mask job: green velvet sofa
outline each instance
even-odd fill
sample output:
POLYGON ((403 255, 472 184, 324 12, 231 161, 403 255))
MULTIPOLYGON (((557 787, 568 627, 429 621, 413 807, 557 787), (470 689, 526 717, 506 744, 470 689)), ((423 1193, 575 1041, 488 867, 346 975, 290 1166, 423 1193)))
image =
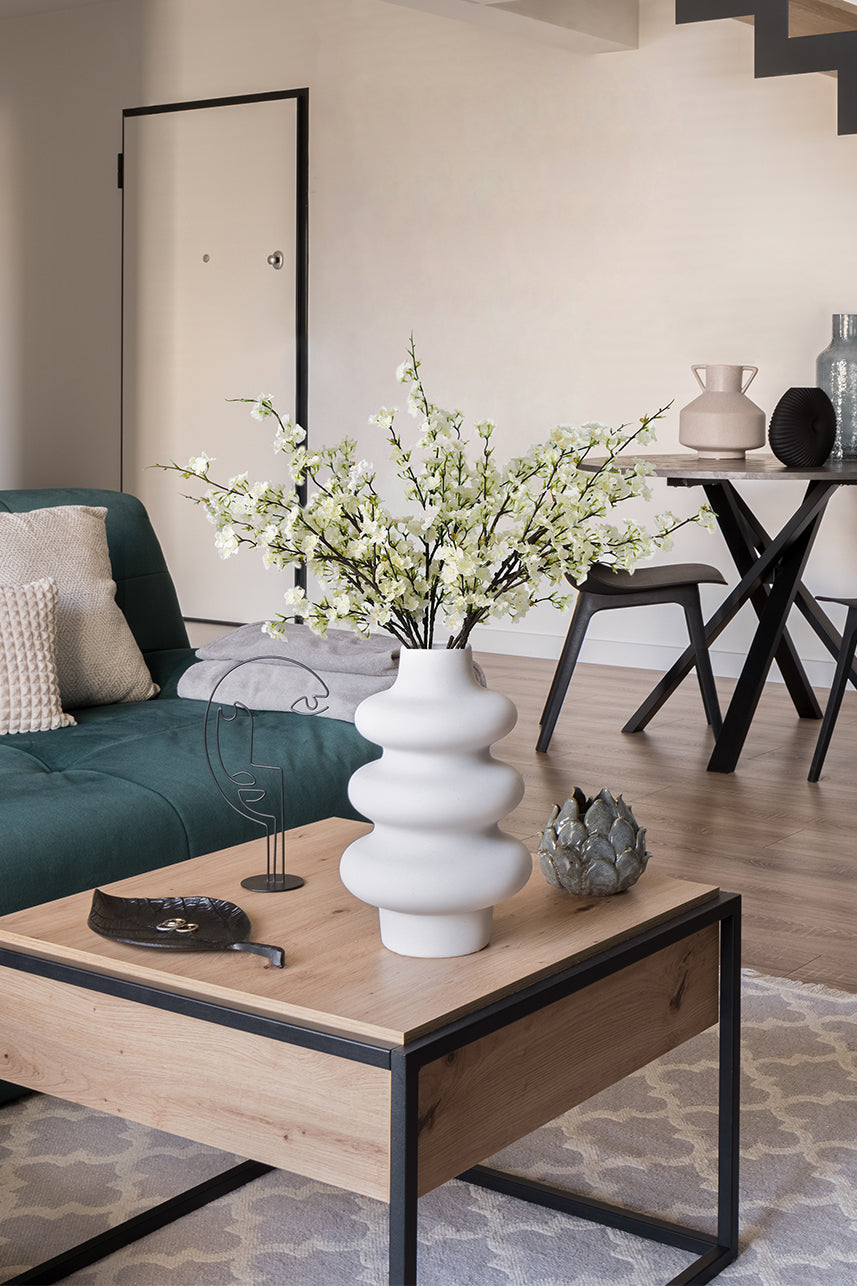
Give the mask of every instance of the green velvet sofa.
MULTIPOLYGON (((0 491, 0 510, 18 512, 61 505, 106 506, 107 539, 118 604, 161 691, 149 700, 71 710, 77 726, 0 736, 0 914, 236 844, 264 833, 253 822, 232 809, 217 789, 206 760, 203 735, 206 703, 177 697, 177 679, 194 660, 173 583, 145 508, 133 495, 89 488, 0 491)), ((286 826, 297 826, 332 815, 356 816, 347 798, 347 782, 357 767, 381 752, 362 738, 351 723, 293 713, 259 712, 255 723, 256 760, 283 765, 286 784, 286 826)))

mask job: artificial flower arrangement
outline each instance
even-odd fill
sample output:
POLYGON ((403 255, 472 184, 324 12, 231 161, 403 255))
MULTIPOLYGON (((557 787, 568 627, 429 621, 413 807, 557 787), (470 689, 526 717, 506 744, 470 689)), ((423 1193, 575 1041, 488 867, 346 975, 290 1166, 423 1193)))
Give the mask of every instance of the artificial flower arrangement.
MULTIPOLYGON (((246 547, 258 549, 267 568, 282 569, 305 562, 324 590, 312 603, 301 588, 289 588, 284 595, 289 611, 321 633, 338 623, 364 634, 385 630, 407 648, 431 649, 443 630, 448 648, 466 647, 475 625, 503 615, 518 620, 540 601, 567 608, 578 583, 595 561, 628 570, 659 548, 668 548, 672 532, 689 521, 712 528, 714 514, 707 505, 683 521, 668 512, 657 514, 651 531, 631 520, 615 526, 607 517, 619 504, 636 497, 651 498, 646 480, 652 466, 640 458, 622 463, 616 458, 629 444, 646 445, 654 439, 653 424, 667 408, 643 417, 635 430, 593 423, 556 426, 547 440, 501 466, 495 460, 490 419, 475 424, 478 446, 471 458, 460 412, 445 410, 428 400, 412 338, 397 376, 409 388, 408 409, 421 423, 411 445, 395 427, 395 410, 383 408, 369 420, 384 432, 404 495, 404 513, 394 513, 379 496, 374 465, 356 457, 356 442, 346 437, 331 447, 307 448, 305 430, 277 411, 270 396, 234 400, 251 403, 254 420, 274 420, 274 451, 285 456, 287 477, 281 482, 250 482, 246 472, 219 483, 209 476, 214 460, 204 453, 186 463, 158 466, 201 481, 207 489, 192 501, 203 506, 216 531, 215 543, 223 559, 246 547), (589 472, 581 466, 595 453, 604 460, 589 472)), ((285 638, 286 616, 281 614, 263 627, 274 637, 285 638)))

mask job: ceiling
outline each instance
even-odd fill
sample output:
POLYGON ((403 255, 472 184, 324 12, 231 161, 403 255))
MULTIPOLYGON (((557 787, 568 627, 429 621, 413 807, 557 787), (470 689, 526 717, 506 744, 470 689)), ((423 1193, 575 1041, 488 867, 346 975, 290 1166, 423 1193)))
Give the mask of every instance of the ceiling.
MULTIPOLYGON (((516 14, 543 21, 538 25, 545 26, 544 19, 552 9, 550 16, 556 23, 556 13, 564 8, 573 15, 576 10, 592 8, 594 0, 393 0, 391 2, 453 16, 462 16, 480 6, 485 17, 491 19, 490 9, 502 19, 506 17, 513 19, 516 14)), ((848 15, 857 11, 857 0, 792 0, 792 11, 805 10, 813 24, 811 31, 823 29, 818 25, 823 18, 832 18, 835 29, 837 12, 848 15)), ((0 18, 86 6, 103 0, 0 0, 0 18)), ((618 11, 629 0, 608 0, 618 11)), ((606 0, 599 0, 600 5, 604 6, 606 0)))
POLYGON ((638 43, 638 18, 639 0, 388 0, 386 2, 494 29, 513 37, 530 38, 564 46, 580 53, 595 53, 636 48, 638 43))
MULTIPOLYGON (((391 3, 419 9, 445 17, 451 17, 495 27, 513 36, 532 37, 568 46, 581 52, 600 52, 637 47, 637 11, 639 0, 387 0, 391 3)), ((0 0, 0 18, 42 13, 99 3, 103 0, 0 0)))

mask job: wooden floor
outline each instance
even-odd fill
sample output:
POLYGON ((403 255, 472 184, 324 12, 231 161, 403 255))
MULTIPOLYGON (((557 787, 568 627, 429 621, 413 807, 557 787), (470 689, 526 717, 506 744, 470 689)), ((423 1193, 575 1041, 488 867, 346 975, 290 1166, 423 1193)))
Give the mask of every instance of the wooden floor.
MULTIPOLYGON (((764 973, 824 984, 857 993, 857 819, 855 815, 855 769, 857 765, 857 692, 846 693, 820 782, 811 785, 806 778, 819 726, 817 721, 797 719, 783 684, 768 684, 736 771, 728 776, 705 771, 712 743, 693 674, 641 734, 625 735, 619 729, 660 676, 650 671, 581 664, 577 668, 547 755, 534 753, 539 718, 553 670, 553 662, 483 654, 477 656, 491 687, 513 698, 520 714, 516 729, 495 747, 495 754, 518 767, 526 782, 525 800, 502 825, 534 848, 554 803, 561 803, 578 784, 589 796, 606 787, 623 796, 646 831, 651 864, 675 876, 711 882, 744 896, 744 965, 764 973)), ((724 709, 733 684, 717 679, 718 690, 724 709)), ((823 708, 828 694, 817 693, 823 708)))

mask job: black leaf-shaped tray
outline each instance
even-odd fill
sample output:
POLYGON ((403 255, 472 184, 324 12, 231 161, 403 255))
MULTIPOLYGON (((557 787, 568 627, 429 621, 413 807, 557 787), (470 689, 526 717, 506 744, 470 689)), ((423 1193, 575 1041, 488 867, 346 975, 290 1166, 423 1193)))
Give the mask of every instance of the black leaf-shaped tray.
POLYGON ((239 906, 231 902, 202 896, 142 899, 117 897, 95 889, 88 924, 96 934, 128 945, 187 951, 244 951, 266 957, 277 969, 285 966, 285 953, 281 947, 248 941, 251 930, 249 918, 239 906))

